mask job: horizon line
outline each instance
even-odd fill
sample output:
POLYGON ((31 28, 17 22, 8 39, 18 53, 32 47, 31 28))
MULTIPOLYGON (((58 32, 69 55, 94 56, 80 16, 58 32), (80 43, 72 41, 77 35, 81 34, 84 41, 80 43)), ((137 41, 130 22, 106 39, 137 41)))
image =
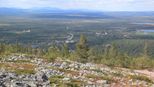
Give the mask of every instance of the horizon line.
POLYGON ((87 12, 85 11, 90 12, 154 12, 154 10, 99 10, 85 9, 66 9, 54 7, 40 7, 26 8, 12 7, 0 7, 1 8, 6 8, 10 9, 8 8, 12 9, 10 8, 15 9, 29 10, 36 9, 37 10, 38 8, 38 10, 43 8, 50 9, 48 10, 53 9, 66 10, 66 11, 69 10, 67 11, 72 10, 76 11, 75 10, 79 11, 83 11, 87 12))

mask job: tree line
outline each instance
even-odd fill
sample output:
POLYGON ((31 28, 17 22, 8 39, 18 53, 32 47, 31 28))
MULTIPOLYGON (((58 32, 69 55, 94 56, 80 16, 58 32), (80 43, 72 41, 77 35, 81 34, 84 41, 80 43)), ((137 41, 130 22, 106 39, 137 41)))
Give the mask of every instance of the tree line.
POLYGON ((149 57, 148 52, 148 43, 146 40, 144 44, 143 53, 139 56, 130 56, 126 53, 123 53, 118 50, 118 46, 115 44, 114 43, 112 44, 105 45, 104 48, 97 48, 89 47, 87 39, 85 35, 81 34, 80 37, 79 41, 77 42, 75 46, 76 46, 75 50, 70 51, 68 46, 65 42, 64 44, 60 46, 54 45, 51 46, 46 49, 36 48, 32 48, 30 45, 26 46, 22 46, 22 45, 18 43, 14 44, 9 44, 1 43, 0 46, 0 56, 7 55, 14 53, 23 53, 25 54, 38 56, 44 58, 45 58, 49 61, 54 61, 56 58, 67 59, 84 63, 89 62, 95 63, 108 65, 109 66, 118 67, 122 67, 136 69, 154 68, 154 59, 149 57))

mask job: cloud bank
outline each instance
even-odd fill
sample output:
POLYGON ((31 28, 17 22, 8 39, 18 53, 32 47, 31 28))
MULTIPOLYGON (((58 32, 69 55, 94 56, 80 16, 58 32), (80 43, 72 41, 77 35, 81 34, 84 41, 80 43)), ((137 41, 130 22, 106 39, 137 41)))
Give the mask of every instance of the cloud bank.
POLYGON ((154 0, 0 0, 0 7, 7 7, 24 8, 36 8, 47 7, 51 7, 63 9, 86 9, 91 10, 108 11, 154 11, 154 0))

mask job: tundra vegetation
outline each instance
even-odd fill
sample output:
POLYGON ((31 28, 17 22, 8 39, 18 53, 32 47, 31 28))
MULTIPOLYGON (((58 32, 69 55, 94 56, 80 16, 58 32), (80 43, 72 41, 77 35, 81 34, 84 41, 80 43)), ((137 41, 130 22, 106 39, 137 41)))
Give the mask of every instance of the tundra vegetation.
MULTIPOLYGON (((59 58, 67 60, 67 59, 84 63, 88 62, 100 64, 103 64, 114 67, 120 67, 134 69, 150 69, 154 68, 154 60, 149 54, 150 50, 149 48, 150 42, 145 40, 144 43, 144 45, 142 49, 143 50, 142 53, 141 52, 139 56, 132 56, 127 54, 129 53, 125 53, 118 50, 121 49, 120 46, 115 43, 107 45, 105 47, 97 49, 88 45, 87 39, 85 35, 81 34, 80 37, 79 41, 77 42, 75 47, 76 47, 74 51, 70 51, 68 45, 66 44, 60 45, 62 46, 57 45, 53 45, 47 48, 48 49, 38 48, 33 48, 30 46, 23 46, 18 43, 14 44, 9 44, 1 43, 0 46, 0 55, 2 60, 3 56, 9 55, 13 53, 25 54, 29 55, 33 55, 41 57, 48 60, 49 61, 53 61, 59 58)), ((23 61, 15 61, 18 62, 25 62, 23 61)))
MULTIPOLYGON (((139 86, 143 87, 145 86, 149 87, 153 87, 154 82, 152 78, 154 77, 148 77, 148 75, 144 75, 135 71, 136 70, 141 69, 145 69, 152 70, 154 67, 154 62, 153 58, 149 56, 148 51, 148 43, 146 40, 144 43, 142 54, 139 56, 131 56, 126 53, 120 52, 119 49, 118 45, 115 43, 107 45, 101 51, 88 45, 88 40, 84 34, 81 34, 80 37, 79 41, 77 42, 75 46, 75 50, 70 50, 68 44, 58 45, 51 45, 50 47, 46 48, 33 48, 30 46, 24 46, 18 43, 14 44, 7 44, 1 43, 0 46, 0 58, 1 60, 0 65, 0 69, 2 70, 1 74, 2 78, 12 78, 13 83, 9 82, 8 82, 10 87, 10 83, 15 87, 18 85, 23 84, 21 85, 26 85, 26 84, 30 86, 39 85, 49 87, 55 86, 56 87, 79 87, 93 85, 104 86, 108 87, 112 86, 115 87, 123 85, 124 86, 139 86)), ((9 85, 5 81, 5 79, 2 79, 4 83, 1 84, 9 85)))

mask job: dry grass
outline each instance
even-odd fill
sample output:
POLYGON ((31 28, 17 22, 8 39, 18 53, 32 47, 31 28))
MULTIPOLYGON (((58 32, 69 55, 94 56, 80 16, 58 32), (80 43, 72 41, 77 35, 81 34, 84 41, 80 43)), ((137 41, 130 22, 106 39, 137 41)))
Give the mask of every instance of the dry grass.
POLYGON ((14 72, 18 74, 34 74, 35 72, 36 65, 32 64, 28 64, 24 63, 26 64, 22 63, 24 64, 18 63, 0 63, 0 68, 2 68, 8 71, 14 72))

